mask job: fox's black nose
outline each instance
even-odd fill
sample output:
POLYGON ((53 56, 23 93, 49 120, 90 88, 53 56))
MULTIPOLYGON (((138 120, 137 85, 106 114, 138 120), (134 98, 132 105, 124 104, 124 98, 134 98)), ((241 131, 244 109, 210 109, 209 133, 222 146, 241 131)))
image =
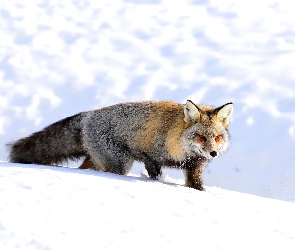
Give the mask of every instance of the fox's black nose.
POLYGON ((213 157, 216 157, 217 156, 217 152, 216 151, 212 151, 211 153, 210 151, 210 155, 213 157))

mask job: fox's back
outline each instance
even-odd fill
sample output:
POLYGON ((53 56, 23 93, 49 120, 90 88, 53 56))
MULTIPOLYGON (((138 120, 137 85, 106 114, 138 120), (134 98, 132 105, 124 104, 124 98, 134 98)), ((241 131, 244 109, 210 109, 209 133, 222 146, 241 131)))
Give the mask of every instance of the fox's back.
POLYGON ((169 137, 173 137, 172 140, 177 140, 177 138, 181 133, 184 127, 183 116, 184 118, 183 109, 184 105, 169 101, 146 101, 142 102, 138 102, 118 104, 105 108, 89 112, 84 119, 84 131, 85 143, 95 143, 96 138, 106 137, 110 140, 116 141, 115 143, 124 145, 134 152, 134 154, 141 152, 149 152, 153 151, 154 154, 158 154, 159 157, 163 157, 163 154, 168 154, 162 149, 166 149, 165 144, 169 141, 169 137))

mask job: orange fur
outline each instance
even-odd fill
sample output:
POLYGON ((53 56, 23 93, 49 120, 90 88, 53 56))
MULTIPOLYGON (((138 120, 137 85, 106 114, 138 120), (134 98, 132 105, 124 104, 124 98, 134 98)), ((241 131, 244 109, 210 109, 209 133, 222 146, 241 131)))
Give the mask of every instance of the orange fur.
POLYGON ((178 119, 175 123, 173 128, 168 131, 166 142, 166 146, 171 157, 175 160, 179 160, 183 158, 185 153, 183 149, 181 148, 180 139, 181 135, 184 130, 185 126, 185 121, 184 123, 183 119, 178 119))
POLYGON ((145 151, 151 148, 157 134, 157 131, 160 125, 160 120, 158 115, 156 114, 158 113, 153 113, 147 120, 147 121, 144 125, 136 134, 132 140, 134 143, 134 147, 142 150, 145 151))

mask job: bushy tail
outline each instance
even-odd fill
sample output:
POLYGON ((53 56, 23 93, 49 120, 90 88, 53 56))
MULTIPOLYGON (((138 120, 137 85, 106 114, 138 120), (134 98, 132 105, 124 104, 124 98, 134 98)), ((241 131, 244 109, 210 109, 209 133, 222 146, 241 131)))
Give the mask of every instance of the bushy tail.
POLYGON ((7 144, 9 152, 9 159, 11 162, 32 164, 32 163, 37 164, 49 165, 56 164, 69 160, 73 160, 85 155, 86 155, 85 151, 82 146, 81 116, 81 114, 77 114, 77 115, 63 119, 47 127, 40 131, 35 133, 28 137, 23 138, 17 141, 7 144))

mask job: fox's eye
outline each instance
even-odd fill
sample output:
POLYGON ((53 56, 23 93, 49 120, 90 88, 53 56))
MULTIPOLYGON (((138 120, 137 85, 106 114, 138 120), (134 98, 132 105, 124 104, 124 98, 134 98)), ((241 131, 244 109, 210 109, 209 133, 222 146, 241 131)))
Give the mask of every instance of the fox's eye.
POLYGON ((219 135, 215 137, 215 141, 218 143, 220 143, 221 142, 223 138, 222 135, 219 135))
POLYGON ((206 142, 207 140, 205 136, 200 134, 197 134, 196 136, 196 140, 199 142, 206 142))

